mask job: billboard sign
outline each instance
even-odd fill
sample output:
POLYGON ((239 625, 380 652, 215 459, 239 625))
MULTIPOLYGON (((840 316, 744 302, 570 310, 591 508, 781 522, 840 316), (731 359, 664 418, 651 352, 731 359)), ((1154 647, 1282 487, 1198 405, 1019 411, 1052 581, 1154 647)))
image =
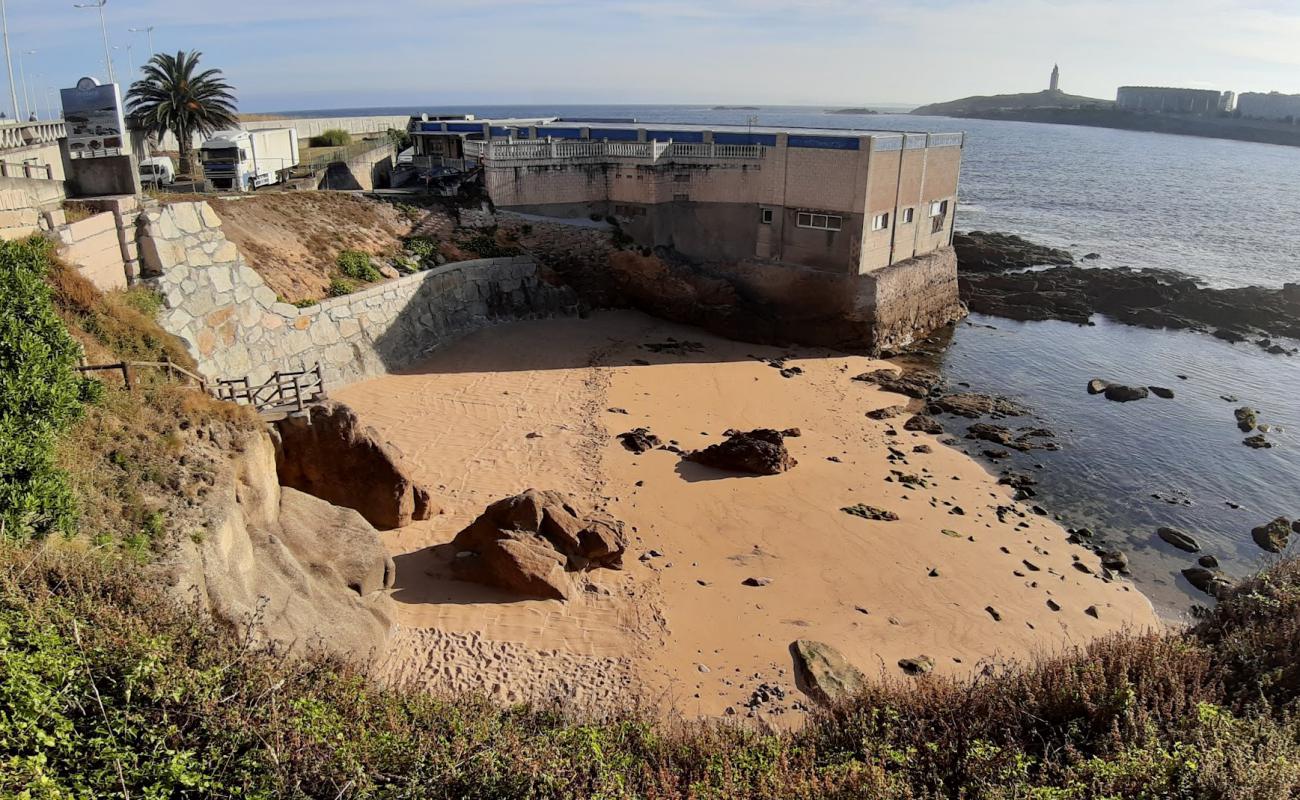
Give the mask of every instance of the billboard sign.
POLYGON ((123 111, 116 83, 100 84, 93 78, 85 77, 78 81, 76 87, 60 91, 64 118, 67 130, 70 158, 89 158, 124 155, 130 152, 126 135, 123 111))

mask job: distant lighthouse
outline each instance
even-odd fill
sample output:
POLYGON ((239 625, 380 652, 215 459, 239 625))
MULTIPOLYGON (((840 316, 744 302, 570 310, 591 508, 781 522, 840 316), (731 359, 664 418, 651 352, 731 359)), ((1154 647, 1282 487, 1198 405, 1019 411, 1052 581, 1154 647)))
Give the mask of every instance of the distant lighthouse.
POLYGON ((1060 74, 1059 69, 1059 65, 1054 65, 1050 78, 1049 89, 1051 91, 1059 91, 1059 80, 1060 74))

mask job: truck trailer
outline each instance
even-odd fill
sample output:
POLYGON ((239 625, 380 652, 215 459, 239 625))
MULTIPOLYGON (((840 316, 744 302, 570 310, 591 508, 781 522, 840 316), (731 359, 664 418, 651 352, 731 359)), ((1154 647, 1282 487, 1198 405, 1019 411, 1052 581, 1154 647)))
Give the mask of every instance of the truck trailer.
POLYGON ((280 182, 292 167, 299 164, 299 149, 296 128, 279 128, 252 131, 236 130, 218 131, 200 146, 200 156, 205 176, 215 189, 245 191, 280 182))

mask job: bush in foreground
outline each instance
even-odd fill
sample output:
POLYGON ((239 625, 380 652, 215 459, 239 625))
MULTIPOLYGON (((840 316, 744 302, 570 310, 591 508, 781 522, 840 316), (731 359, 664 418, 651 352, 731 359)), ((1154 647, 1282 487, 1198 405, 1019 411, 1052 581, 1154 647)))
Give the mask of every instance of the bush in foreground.
POLYGON ((311 147, 339 147, 349 145, 352 141, 352 137, 350 133, 342 129, 327 129, 320 134, 310 138, 309 143, 311 147))
POLYGON ((383 278, 371 262, 371 258, 367 253, 356 250, 342 250, 336 258, 336 264, 344 276, 357 280, 367 282, 375 282, 383 278))

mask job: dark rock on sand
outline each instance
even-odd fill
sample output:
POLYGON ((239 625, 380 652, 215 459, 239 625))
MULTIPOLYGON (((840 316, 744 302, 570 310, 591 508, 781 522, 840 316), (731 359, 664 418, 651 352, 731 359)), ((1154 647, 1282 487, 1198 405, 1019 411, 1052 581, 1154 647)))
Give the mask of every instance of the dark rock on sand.
POLYGON ((902 405, 893 405, 866 412, 866 417, 876 420, 883 420, 892 418, 898 416, 906 411, 906 407, 902 405))
POLYGON ((1199 552, 1200 548, 1199 543, 1191 536, 1176 529, 1168 527, 1161 527, 1157 529, 1157 536, 1165 542, 1181 550, 1191 553, 1199 552))
POLYGON ((908 419, 903 426, 905 430, 916 432, 921 432, 931 434, 943 434, 943 428, 941 424, 932 417, 922 414, 917 414, 908 419))
POLYGON ((840 510, 845 513, 874 521, 895 521, 899 519, 896 513, 875 507, 859 503, 852 506, 844 507, 840 510))
POLYGON ((684 459, 718 469, 762 475, 775 475, 786 471, 797 465, 797 461, 790 455, 784 444, 785 433, 772 429, 757 429, 749 432, 729 431, 727 440, 687 454, 684 459))
POLYGON ((1279 517, 1266 524, 1255 527, 1251 532, 1253 540, 1260 548, 1273 553, 1280 553, 1286 548, 1292 529, 1292 522, 1284 517, 1279 517))
POLYGON ((867 684, 865 676, 838 651, 829 645, 818 641, 799 639, 790 644, 790 651, 793 658, 796 683, 801 690, 818 703, 829 705, 854 695, 861 691, 867 684))
POLYGON ((934 659, 927 655, 921 655, 914 658, 904 658, 899 660, 898 665, 907 675, 918 676, 927 674, 932 671, 935 665, 934 659))
POLYGON ((920 399, 926 398, 942 385, 942 378, 936 373, 924 370, 910 370, 898 373, 882 369, 854 376, 853 380, 874 383, 885 390, 920 399))
POLYGON ((1102 566, 1108 569, 1121 572, 1127 570, 1129 564, 1129 560, 1127 556, 1123 551, 1117 550, 1102 550, 1099 554, 1102 566))
POLYGON ((520 595, 565 600, 575 588, 567 573, 599 567, 621 568, 626 543, 621 524, 602 514, 579 512, 571 497, 560 492, 529 489, 518 495, 496 501, 452 540, 455 556, 451 565, 454 574, 461 579, 489 584, 520 595))
POLYGON ((749 577, 742 581, 742 585, 755 588, 767 586, 772 582, 772 579, 767 577, 749 577))
POLYGON ((647 429, 642 427, 617 435, 620 441, 627 450, 639 454, 660 446, 662 441, 647 429))

